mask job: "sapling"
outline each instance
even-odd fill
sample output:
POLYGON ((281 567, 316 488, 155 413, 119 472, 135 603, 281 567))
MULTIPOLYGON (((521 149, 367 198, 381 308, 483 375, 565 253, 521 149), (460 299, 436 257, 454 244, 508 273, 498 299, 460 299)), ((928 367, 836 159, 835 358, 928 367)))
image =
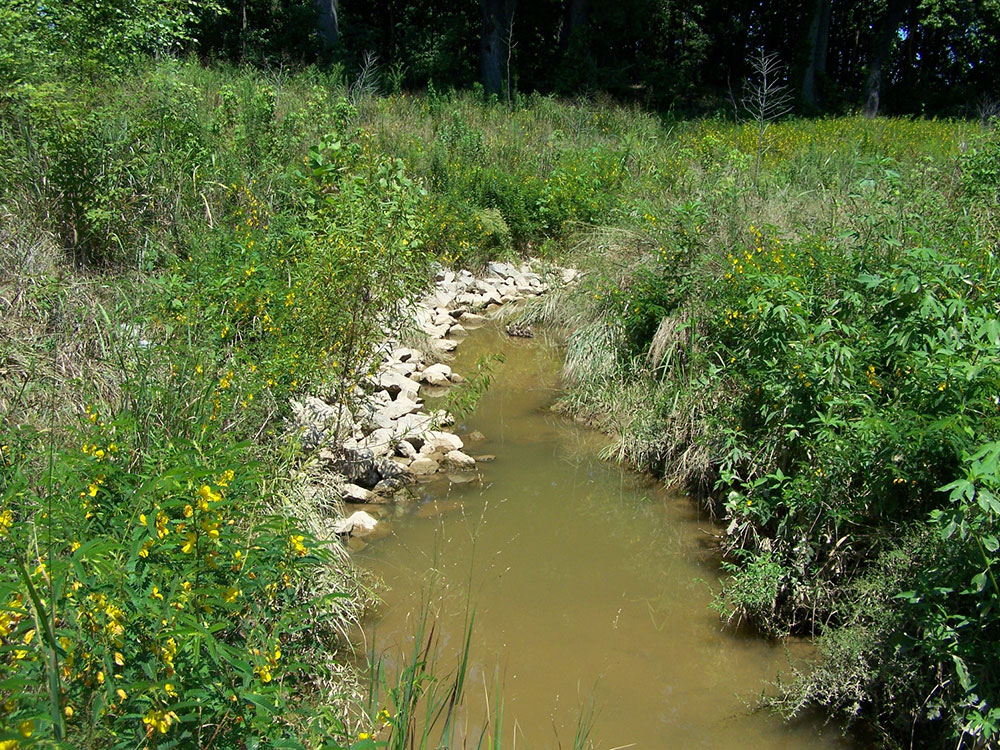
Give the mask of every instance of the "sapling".
POLYGON ((755 190, 758 188, 760 163, 766 147, 765 136, 770 123, 792 112, 792 98, 789 88, 784 82, 784 68, 776 53, 767 53, 762 47, 750 60, 752 74, 746 85, 742 105, 750 120, 756 124, 756 147, 753 178, 755 190))

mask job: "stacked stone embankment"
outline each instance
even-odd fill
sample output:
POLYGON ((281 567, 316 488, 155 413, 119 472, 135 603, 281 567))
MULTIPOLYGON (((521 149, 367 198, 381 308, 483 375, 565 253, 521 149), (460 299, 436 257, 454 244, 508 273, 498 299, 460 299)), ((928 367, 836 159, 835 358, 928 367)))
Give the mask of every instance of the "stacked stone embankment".
MULTIPOLYGON (((410 499, 409 485, 445 472, 460 481, 460 474, 477 470, 477 459, 467 452, 463 439, 447 428, 454 426, 454 418, 443 410, 427 411, 421 395, 429 389, 440 390, 462 382, 463 378, 444 362, 470 331, 483 325, 492 311, 503 305, 546 293, 552 284, 572 284, 580 274, 575 269, 550 267, 536 272, 537 262, 518 265, 491 262, 481 277, 466 271, 439 270, 432 290, 413 306, 413 324, 427 338, 426 350, 403 346, 389 337, 383 344, 384 357, 376 373, 362 383, 363 396, 351 400, 351 405, 333 403, 311 396, 291 404, 303 447, 316 453, 328 483, 332 482, 348 508, 360 504, 375 506, 410 499)), ((380 525, 367 508, 334 521, 335 533, 357 537, 375 534, 380 525)))

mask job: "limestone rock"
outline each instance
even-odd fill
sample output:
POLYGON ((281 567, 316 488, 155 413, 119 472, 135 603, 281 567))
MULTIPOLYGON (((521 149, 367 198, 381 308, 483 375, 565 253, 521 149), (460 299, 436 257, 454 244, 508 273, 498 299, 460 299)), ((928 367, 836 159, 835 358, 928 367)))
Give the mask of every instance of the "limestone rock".
POLYGON ((380 410, 380 413, 392 420, 396 420, 405 415, 418 411, 420 407, 417 402, 400 393, 395 400, 380 410))
POLYGON ((419 390, 419 384, 413 380, 398 372, 390 370, 384 371, 379 375, 379 386, 386 391, 393 397, 397 397, 400 393, 404 393, 410 398, 415 398, 419 390))
POLYGON ((368 513, 364 511, 357 511, 346 518, 335 521, 333 527, 333 532, 339 535, 346 534, 355 537, 362 537, 370 535, 378 525, 378 521, 368 513))
POLYGON ((427 456, 419 456, 412 461, 409 467, 410 471, 416 476, 425 476, 433 474, 438 470, 439 466, 438 462, 427 456))
POLYGON ((425 456, 436 453, 445 454, 451 451, 461 450, 464 446, 463 441, 456 435, 447 432, 430 430, 424 434, 425 442, 419 452, 425 456))
POLYGON ((370 492, 364 488, 351 483, 346 483, 341 489, 342 498, 345 502, 354 503, 368 503, 370 492))
POLYGON ((395 450, 397 455, 411 460, 417 457, 418 452, 412 443, 407 440, 400 440, 396 446, 395 450))
POLYGON ((421 373, 423 382, 433 386, 445 386, 449 384, 452 372, 450 367, 442 363, 438 363, 427 368, 421 373))
POLYGON ((464 470, 474 469, 476 465, 475 459, 459 450, 452 450, 447 453, 444 458, 444 463, 450 467, 457 469, 464 470))

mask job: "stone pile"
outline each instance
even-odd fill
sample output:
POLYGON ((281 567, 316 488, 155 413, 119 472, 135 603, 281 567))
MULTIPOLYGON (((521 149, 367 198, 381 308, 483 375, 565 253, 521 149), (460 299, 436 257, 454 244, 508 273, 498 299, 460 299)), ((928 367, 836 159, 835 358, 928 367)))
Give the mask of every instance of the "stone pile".
MULTIPOLYGON (((343 501, 350 503, 381 503, 399 498, 409 484, 442 472, 453 473, 476 470, 476 459, 465 452, 463 439, 445 429, 455 422, 445 411, 427 412, 420 396, 422 387, 441 389, 463 381, 446 363, 434 361, 455 350, 468 331, 486 323, 486 313, 498 306, 546 293, 550 283, 526 264, 519 267, 505 263, 490 263, 483 276, 477 277, 467 271, 439 270, 433 289, 414 306, 414 324, 428 339, 430 356, 423 351, 386 342, 383 361, 377 372, 362 384, 366 394, 350 408, 331 405, 313 396, 292 404, 294 417, 305 448, 319 448, 318 456, 325 470, 337 476, 343 501)), ((563 284, 572 283, 579 275, 575 269, 554 269, 547 278, 563 284)), ((352 524, 338 522, 344 533, 351 533, 352 524)))

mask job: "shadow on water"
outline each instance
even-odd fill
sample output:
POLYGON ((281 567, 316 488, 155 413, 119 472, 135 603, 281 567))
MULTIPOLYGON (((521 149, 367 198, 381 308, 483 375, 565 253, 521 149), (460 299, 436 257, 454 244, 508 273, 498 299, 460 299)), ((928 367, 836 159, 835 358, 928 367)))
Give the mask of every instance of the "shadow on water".
POLYGON ((394 532, 358 554, 357 559, 387 583, 384 601, 373 624, 386 670, 405 669, 407 654, 413 654, 420 613, 429 607, 442 664, 463 654, 469 602, 476 607, 475 628, 468 653, 466 691, 460 712, 463 740, 451 747, 475 747, 488 715, 493 729, 503 728, 503 747, 572 748, 583 717, 593 727, 589 739, 599 748, 737 748, 769 750, 855 747, 835 728, 810 715, 787 724, 771 714, 747 710, 779 672, 814 656, 808 642, 775 643, 723 628, 709 605, 719 577, 711 539, 719 531, 688 498, 666 491, 655 482, 598 458, 608 439, 548 410, 557 393, 561 351, 543 339, 512 340, 492 325, 475 333, 460 347, 454 368, 463 373, 483 354, 502 352, 506 358, 474 413, 459 428, 469 454, 497 456, 464 481, 435 480, 419 487, 422 498, 390 521, 394 532), (468 439, 477 431, 486 436, 481 442, 468 439))

